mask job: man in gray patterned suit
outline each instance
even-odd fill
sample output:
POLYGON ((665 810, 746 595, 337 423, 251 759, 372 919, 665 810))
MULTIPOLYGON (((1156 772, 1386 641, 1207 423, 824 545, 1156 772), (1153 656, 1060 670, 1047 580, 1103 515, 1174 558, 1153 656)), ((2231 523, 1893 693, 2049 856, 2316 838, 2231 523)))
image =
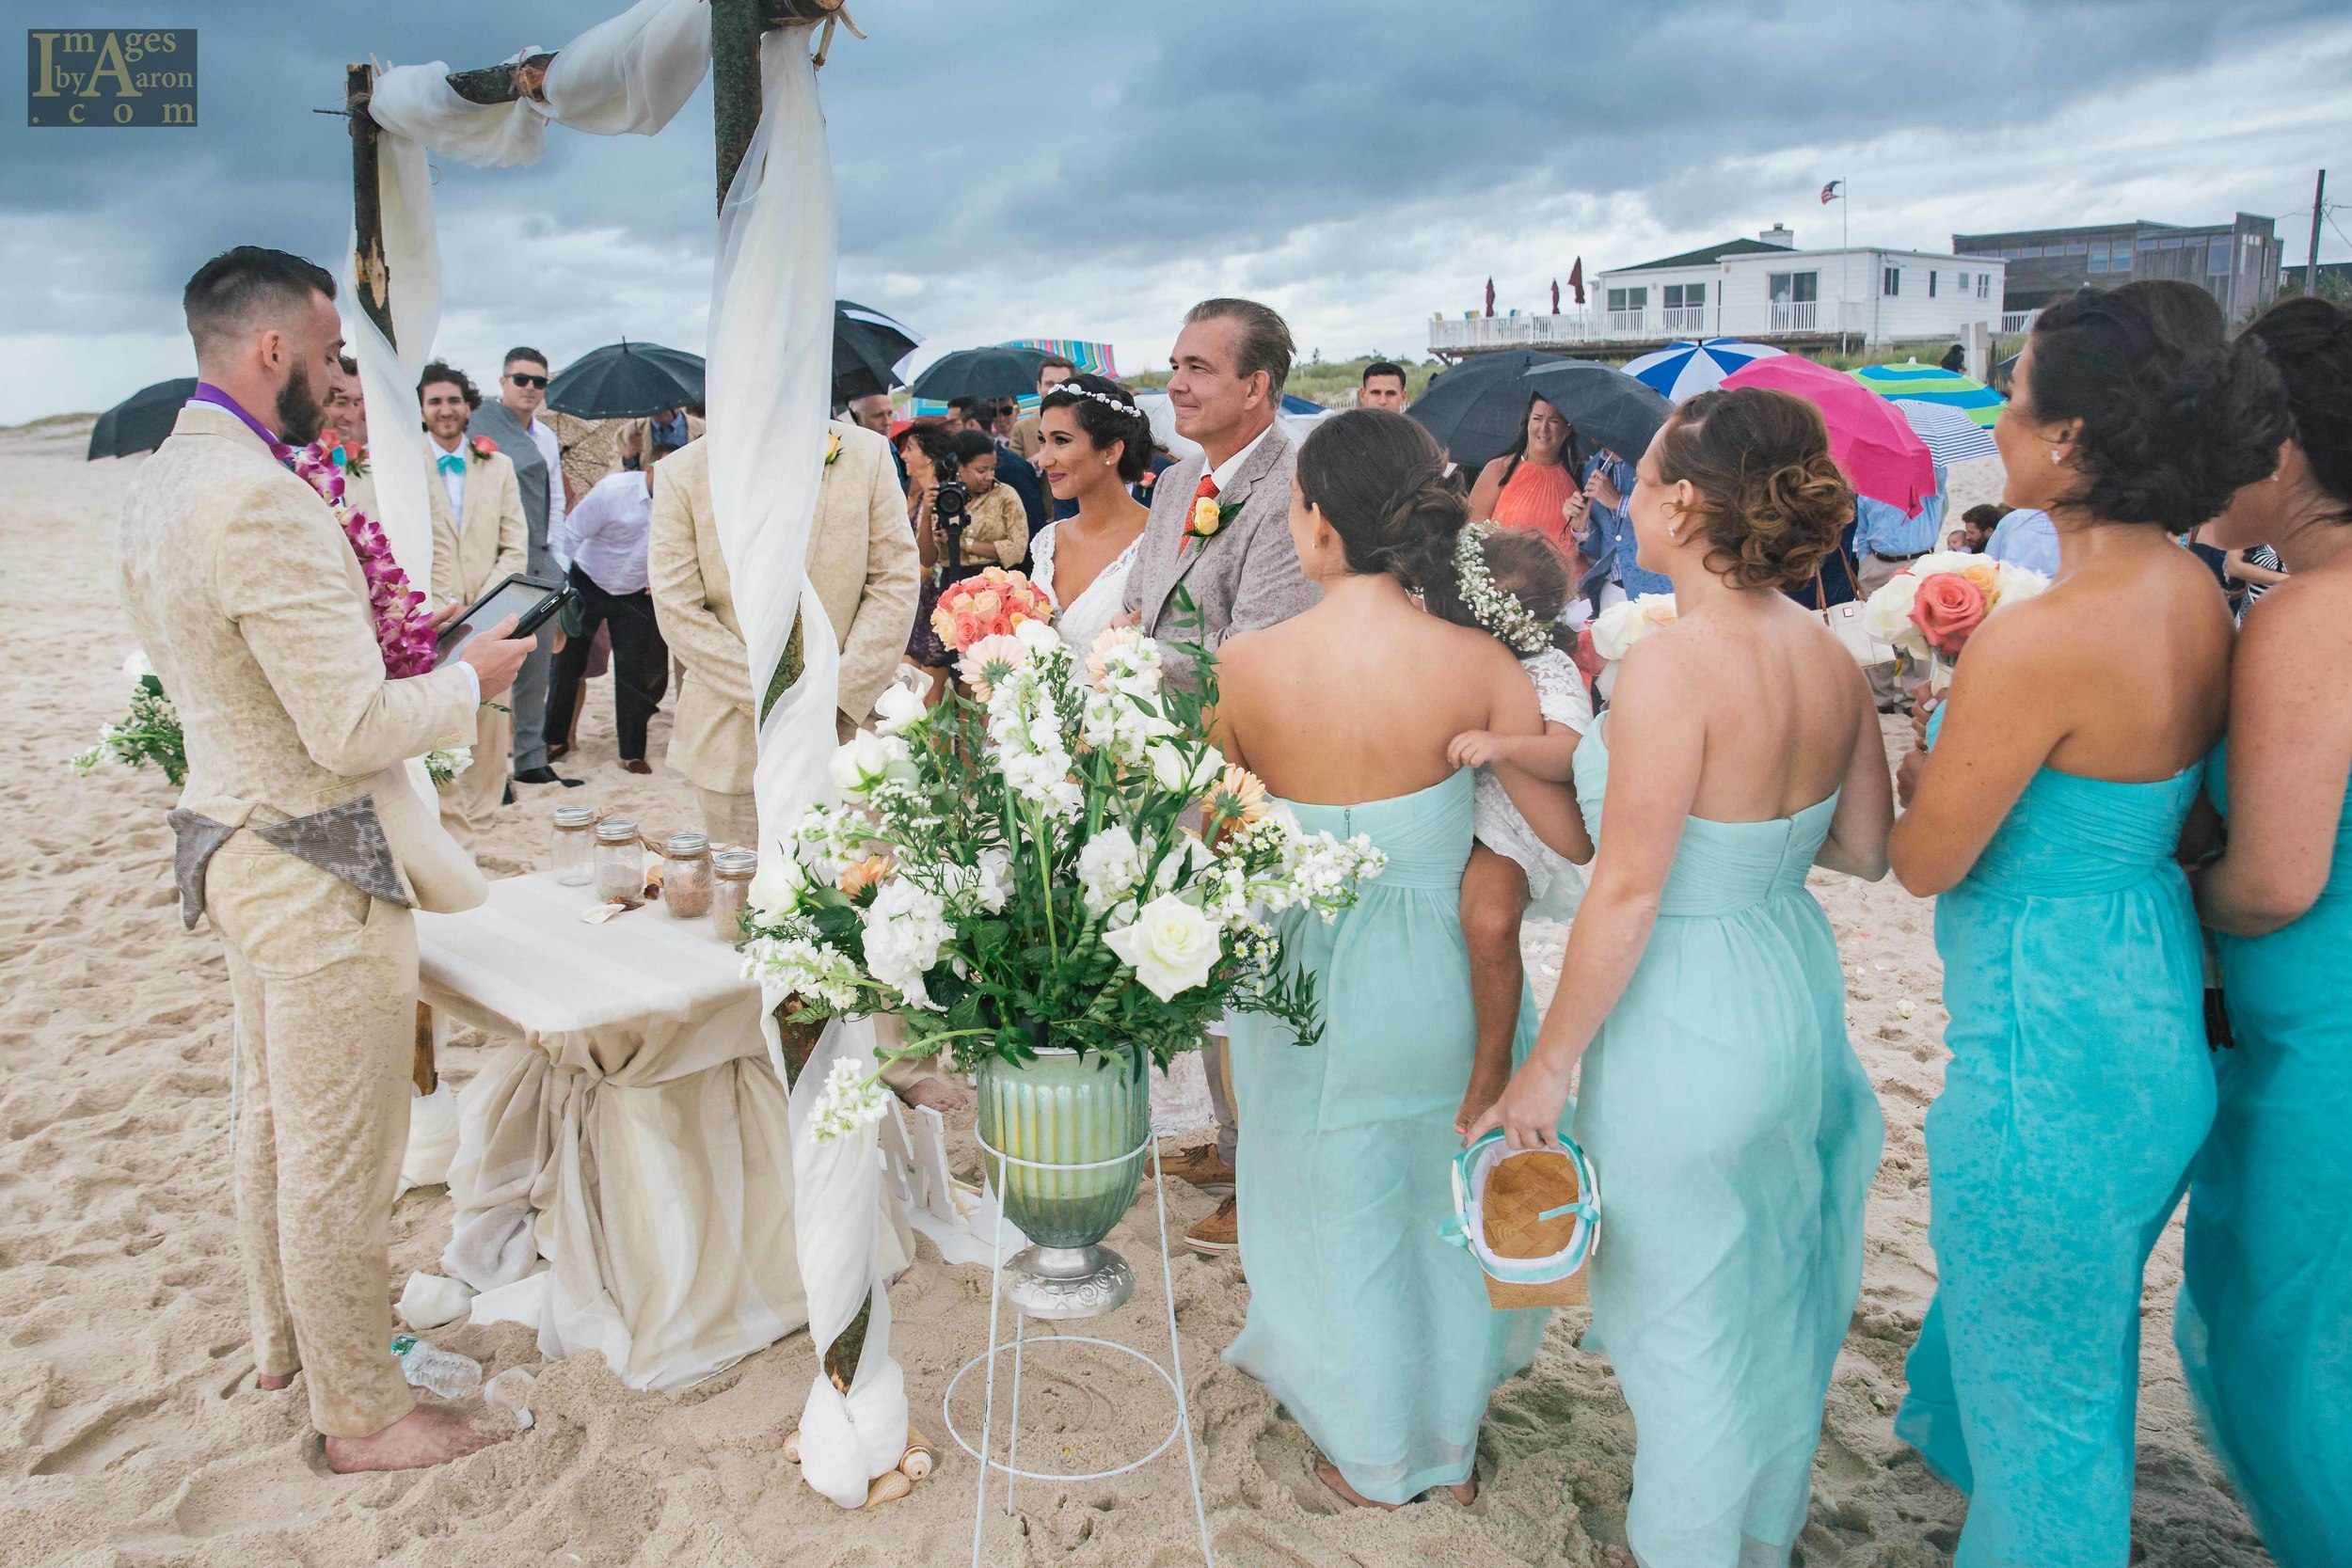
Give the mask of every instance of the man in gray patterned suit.
MULTIPOLYGON (((514 465, 527 528, 526 573, 541 580, 562 580, 564 573, 548 546, 552 524, 562 519, 566 507, 556 436, 539 418, 549 376, 547 361, 534 348, 518 347, 507 351, 496 399, 472 411, 468 433, 489 437, 514 465)), ((521 783, 579 784, 580 780, 560 779, 548 765, 545 715, 557 626, 551 620, 537 633, 537 645, 515 683, 513 699, 513 776, 521 783)))
MULTIPOLYGON (((1231 635, 1277 624, 1314 605, 1321 593, 1301 572, 1288 524, 1295 451, 1275 420, 1295 351, 1291 333, 1279 314, 1256 302, 1220 297, 1193 307, 1171 354, 1168 392, 1178 433, 1203 449, 1163 472, 1155 483, 1150 516, 1127 587, 1126 607, 1147 633, 1163 641, 1195 642, 1213 650, 1231 635)), ((1164 1167, 1200 1186, 1228 1191, 1220 1210, 1186 1230, 1185 1244, 1209 1255, 1237 1251, 1232 1161, 1237 1129, 1226 1081, 1224 1039, 1213 1033, 1203 1055, 1217 1121, 1216 1140, 1168 1159, 1164 1167)), ((1184 659, 1167 654, 1170 673, 1184 669, 1184 659)))

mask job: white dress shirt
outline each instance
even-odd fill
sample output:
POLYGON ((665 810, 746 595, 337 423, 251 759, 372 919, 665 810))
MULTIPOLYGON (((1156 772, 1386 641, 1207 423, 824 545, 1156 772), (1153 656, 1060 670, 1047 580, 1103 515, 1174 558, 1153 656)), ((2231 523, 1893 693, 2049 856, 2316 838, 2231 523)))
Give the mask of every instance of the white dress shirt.
POLYGON ((624 470, 599 481, 564 517, 552 545, 558 554, 577 565, 604 592, 616 595, 644 592, 648 586, 647 555, 650 525, 651 497, 644 471, 624 470))
POLYGON ((453 527, 462 533, 465 520, 464 501, 467 472, 467 449, 463 436, 454 453, 445 452, 437 440, 428 437, 428 452, 435 465, 447 499, 453 527), (453 470, 440 465, 439 460, 443 455, 457 455, 461 460, 453 470))
POLYGON ((1205 470, 1204 476, 1214 481, 1221 496, 1251 455, 1276 426, 1270 422, 1258 436, 1216 467, 1205 470))

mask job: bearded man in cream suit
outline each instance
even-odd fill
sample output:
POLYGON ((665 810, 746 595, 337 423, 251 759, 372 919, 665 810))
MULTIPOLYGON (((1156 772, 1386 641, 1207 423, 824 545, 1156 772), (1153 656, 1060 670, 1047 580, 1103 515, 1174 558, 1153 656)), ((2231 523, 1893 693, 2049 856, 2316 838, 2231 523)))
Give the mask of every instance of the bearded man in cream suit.
POLYGON ((190 768, 172 822, 183 920, 208 914, 224 945, 236 1019, 235 1200, 261 1388, 283 1388, 300 1370, 329 1465, 342 1471, 432 1465, 471 1451, 485 1440, 448 1412, 419 1407, 389 1351, 388 1231, 406 1130, 418 958, 411 905, 456 908, 482 896, 482 883, 409 784, 404 760, 472 735, 479 704, 506 690, 531 644, 497 629, 468 643, 460 660, 419 678, 388 678, 360 564, 334 514, 280 454, 315 437, 342 336, 330 275, 301 258, 248 245, 215 258, 190 279, 183 301, 200 378, 170 437, 140 468, 127 498, 119 536, 120 588, 137 636, 182 717, 190 768))
MULTIPOLYGON (((755 761, 755 703, 747 653, 711 507, 707 440, 698 439, 660 462, 655 470, 647 566, 650 590, 663 638, 687 673, 667 751, 668 766, 696 788, 707 831, 715 843, 758 844, 752 790, 755 761)), ((840 649, 836 728, 844 738, 865 721, 895 674, 914 620, 920 563, 887 440, 843 420, 827 425, 828 452, 807 548, 806 578, 825 608, 840 649)))
MULTIPOLYGON (((487 439, 468 436, 469 420, 482 399, 465 373, 437 360, 427 366, 418 387, 429 456, 436 466, 427 489, 433 529, 433 562, 429 599, 436 613, 469 606, 502 579, 526 568, 529 536, 515 465, 487 439)), ((469 766, 440 786, 442 826, 469 851, 490 828, 506 793, 513 737, 513 713, 486 705, 478 711, 469 766)))

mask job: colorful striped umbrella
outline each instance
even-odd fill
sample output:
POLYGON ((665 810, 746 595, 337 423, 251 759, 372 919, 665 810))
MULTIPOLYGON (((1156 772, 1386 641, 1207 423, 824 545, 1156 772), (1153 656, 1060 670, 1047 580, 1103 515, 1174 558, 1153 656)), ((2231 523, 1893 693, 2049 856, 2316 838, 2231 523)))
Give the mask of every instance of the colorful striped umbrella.
POLYGON ((1910 400, 1944 404, 1959 408, 1979 426, 1989 428, 1996 420, 2003 398, 1985 384, 1958 373, 1914 360, 1902 363, 1868 366, 1848 372, 1856 381, 1887 400, 1910 400))
POLYGON ((1638 357, 1622 367, 1624 372, 1645 383, 1677 404, 1721 385, 1724 379, 1755 360, 1781 356, 1786 351, 1762 344, 1720 338, 1697 341, 1679 341, 1638 357))
POLYGON ((1947 468, 1964 461, 1997 456, 1997 449, 1990 432, 1971 420, 1965 408, 1905 398, 1891 400, 1926 444, 1936 465, 1947 468))
POLYGON ((1874 396, 1848 376, 1800 356, 1788 356, 1754 362, 1725 380, 1726 390, 1756 386, 1792 393, 1817 404, 1827 425, 1832 455, 1855 492, 1898 507, 1906 516, 1916 515, 1925 498, 1936 493, 1934 467, 1927 446, 1890 401, 1874 396))

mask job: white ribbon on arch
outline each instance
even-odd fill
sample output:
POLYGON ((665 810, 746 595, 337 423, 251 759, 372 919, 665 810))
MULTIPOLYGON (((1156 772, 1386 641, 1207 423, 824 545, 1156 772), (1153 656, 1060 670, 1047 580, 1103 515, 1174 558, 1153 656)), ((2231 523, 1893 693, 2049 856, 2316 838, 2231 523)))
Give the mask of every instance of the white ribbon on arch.
MULTIPOLYGON (((775 831, 828 793, 839 651, 820 601, 806 586, 805 555, 822 473, 837 243, 833 182, 806 27, 768 32, 762 45, 763 117, 722 209, 709 325, 707 387, 713 509, 749 652, 754 691, 764 692, 786 650, 796 606, 803 616, 803 673, 760 723, 755 786, 766 852, 780 852, 775 831)), ((364 387, 377 428, 401 433, 418 428, 416 385, 439 321, 439 273, 425 150, 485 167, 534 162, 549 120, 601 135, 658 133, 691 95, 710 63, 707 0, 642 0, 558 51, 545 81, 545 101, 474 105, 449 88, 445 63, 389 69, 377 76, 370 111, 379 127, 379 187, 398 352, 360 313, 354 328, 364 387)), ((846 1056, 871 1068, 875 1047, 870 1022, 829 1024, 790 1096, 796 1243, 818 1365, 801 1426, 802 1474, 818 1491, 846 1509, 864 1504, 869 1481, 897 1466, 906 1448, 907 1410, 902 1373, 888 1351, 889 1310, 877 1254, 880 1182, 874 1131, 819 1145, 806 1125, 832 1065, 846 1056), (869 1299, 873 1307, 861 1357, 845 1394, 822 1371, 826 1351, 869 1299)), ((395 556, 415 583, 430 581, 431 544, 423 445, 393 438, 376 451, 377 495, 395 556)), ((771 1059, 785 1074, 773 1016, 765 1024, 771 1059)))

